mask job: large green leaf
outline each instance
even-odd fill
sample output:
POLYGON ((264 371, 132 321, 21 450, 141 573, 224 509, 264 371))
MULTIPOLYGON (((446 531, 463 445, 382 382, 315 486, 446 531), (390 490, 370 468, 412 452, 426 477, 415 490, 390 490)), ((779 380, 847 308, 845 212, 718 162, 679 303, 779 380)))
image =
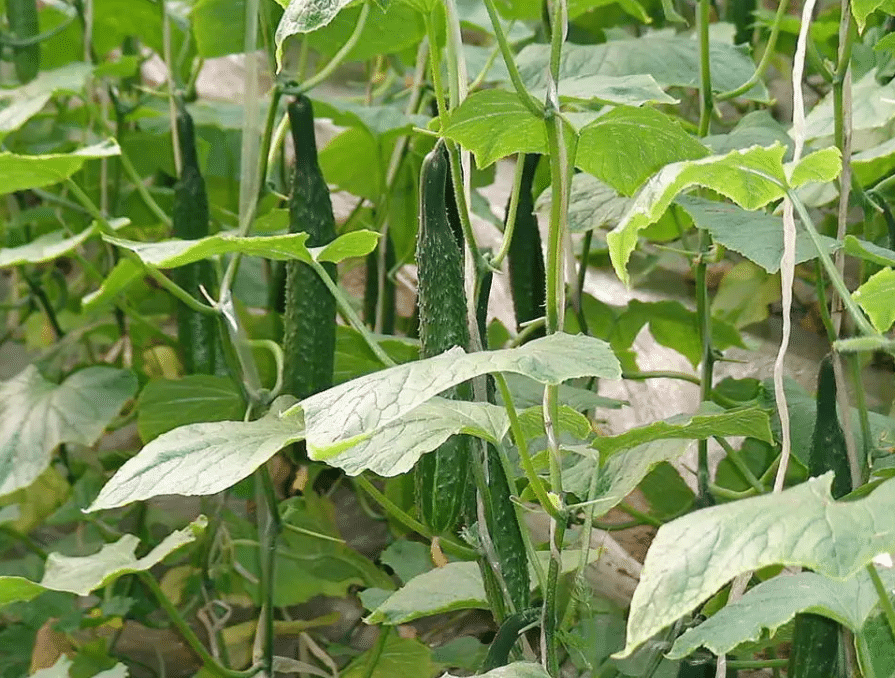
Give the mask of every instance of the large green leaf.
POLYGON ((120 154, 120 149, 115 141, 111 140, 80 149, 71 153, 63 154, 31 155, 20 155, 9 152, 0 152, 0 192, 5 194, 52 185, 69 178, 83 167, 87 160, 115 156, 120 154))
POLYGON ((89 227, 74 236, 66 237, 62 230, 56 231, 39 236, 29 243, 21 246, 0 249, 0 268, 20 265, 26 263, 39 263, 53 260, 73 250, 85 241, 96 232, 94 227, 89 227))
POLYGON ((474 153, 478 167, 483 168, 503 157, 516 153, 545 153, 547 146, 545 121, 537 117, 522 103, 514 92, 496 89, 473 93, 458 107, 452 111, 444 131, 445 136, 456 141, 474 153))
POLYGON ((176 268, 218 255, 238 252, 245 255, 262 257, 280 261, 296 259, 310 263, 312 258, 322 262, 339 262, 346 258, 364 256, 374 249, 379 236, 375 232, 361 230, 343 234, 324 247, 306 248, 307 233, 251 237, 240 237, 228 234, 218 234, 195 240, 170 240, 152 243, 132 241, 110 236, 104 236, 105 241, 133 252, 146 264, 161 269, 176 268))
POLYGON ((579 497, 582 502, 595 505, 595 516, 603 515, 627 497, 650 472, 654 468, 663 462, 676 460, 690 448, 690 441, 682 439, 667 439, 650 441, 617 453, 600 465, 597 453, 591 447, 581 446, 571 446, 570 450, 584 457, 564 474, 564 488, 579 497), (589 494, 594 473, 598 474, 597 486, 593 495, 589 494))
POLYGON ((430 119, 421 115, 408 115, 402 108, 391 105, 374 105, 366 106, 342 99, 320 95, 314 95, 314 109, 316 117, 329 118, 337 125, 345 127, 362 126, 375 136, 386 137, 390 135, 408 132, 415 125, 424 128, 430 119))
POLYGON ((751 437, 771 443, 773 439, 768 414, 757 406, 733 410, 724 410, 712 404, 704 404, 700 413, 677 415, 666 420, 631 429, 619 435, 596 438, 591 445, 605 458, 622 450, 637 446, 650 441, 669 438, 693 439, 705 439, 715 435, 724 436, 742 436, 751 437))
POLYGON ((173 532, 141 559, 134 555, 139 542, 136 536, 128 534, 113 543, 105 544, 99 552, 89 556, 73 557, 53 552, 47 557, 44 575, 40 584, 18 576, 0 576, 0 606, 17 601, 27 601, 48 590, 68 592, 83 596, 100 587, 108 584, 124 574, 150 569, 179 548, 194 541, 207 525, 207 518, 200 516, 184 529, 173 532))
MULTIPOLYGON (((729 604, 700 625, 687 631, 676 640, 668 658, 675 659, 683 658, 702 646, 721 656, 740 644, 761 639, 763 629, 767 629, 771 636, 798 613, 806 612, 821 615, 834 620, 856 633, 860 631, 879 603, 879 597, 867 571, 861 569, 857 574, 843 581, 834 580, 813 572, 804 572, 791 576, 781 575, 758 585, 734 603, 729 604)), ((888 568, 878 568, 880 576, 889 591, 895 588, 895 570, 888 568)))
POLYGON ((844 250, 849 254, 882 266, 887 266, 891 267, 895 266, 895 251, 877 245, 871 242, 859 239, 852 235, 846 235, 844 242, 844 250))
MULTIPOLYGON (((505 666, 497 668, 480 675, 480 678, 549 678, 549 675, 541 664, 530 662, 514 662, 505 666)), ((446 674, 441 678, 457 678, 450 674, 446 674)))
MULTIPOLYGON (((569 203, 568 219, 570 231, 576 233, 616 226, 630 209, 632 199, 621 195, 607 184, 588 173, 583 172, 573 175, 569 203)), ((545 190, 537 200, 536 209, 541 215, 549 215, 551 207, 551 191, 545 190)), ((577 162, 580 166, 584 162, 579 146, 577 162)))
MULTIPOLYGON (((881 85, 877 80, 877 69, 872 69, 852 86, 852 127, 855 132, 879 131, 882 137, 880 142, 891 137, 882 130, 895 116, 895 81, 881 85)), ((833 95, 831 93, 808 113, 805 119, 805 133, 807 141, 823 138, 832 138, 834 134, 836 115, 833 95)))
MULTIPOLYGON (((770 274, 779 271, 783 248, 783 218, 760 211, 749 211, 732 204, 715 201, 688 195, 680 195, 674 201, 686 210, 698 228, 709 230, 714 241, 756 263, 770 274)), ((799 223, 796 244, 796 263, 802 263, 818 257, 812 239, 799 223)), ((840 244, 833 238, 821 235, 822 242, 826 245, 828 253, 834 252, 840 244)))
MULTIPOLYGON (((369 624, 399 625, 427 616, 464 609, 489 609, 478 563, 471 561, 459 562, 451 562, 416 576, 382 602, 365 620, 369 624)), ((561 573, 572 572, 577 568, 581 553, 576 550, 566 550, 561 573)), ((538 552, 543 567, 547 565, 550 553, 538 552)), ((592 562, 599 557, 599 551, 595 549, 588 553, 588 562, 592 562)), ((537 577, 531 576, 532 588, 537 587, 537 577)))
MULTIPOLYGON (((563 88, 562 79, 594 75, 625 76, 646 74, 651 76, 663 87, 698 87, 699 61, 699 44, 686 35, 675 36, 657 35, 634 39, 613 40, 597 45, 564 44, 560 72, 560 92, 563 88)), ((751 78, 755 69, 754 63, 742 46, 738 47, 720 42, 711 42, 709 58, 712 65, 712 86, 715 91, 726 91, 739 87, 751 78)), ((550 46, 545 44, 532 44, 523 49, 517 57, 517 63, 526 86, 533 89, 547 87, 550 46)), ((759 83, 743 95, 741 98, 768 101, 768 93, 763 84, 759 83)))
POLYGON ((132 371, 103 366, 88 367, 71 375, 60 384, 49 382, 31 364, 15 377, 0 384, 0 496, 28 486, 48 467, 53 450, 62 443, 74 443, 89 446, 94 444, 123 406, 136 393, 137 383, 132 371))
POLYGON ((703 158, 709 154, 708 149, 666 115, 650 107, 636 108, 625 106, 616 108, 582 129, 580 133, 576 158, 576 165, 610 185, 623 195, 630 196, 653 174, 662 167, 673 162, 703 158))
POLYGON ((572 378, 587 376, 615 379, 620 378, 620 367, 608 344, 597 339, 580 335, 575 336, 558 333, 530 342, 521 348, 466 354, 458 347, 433 358, 390 368, 332 388, 303 400, 299 405, 304 414, 309 455, 315 460, 328 460, 370 437, 380 429, 390 425, 435 396, 449 388, 480 375, 493 372, 509 372, 523 374, 544 383, 558 384, 572 378))
POLYGON ((884 268, 873 275, 852 294, 853 298, 867 314, 876 329, 880 332, 887 332, 895 321, 895 269, 889 268, 884 268))
MULTIPOLYGON (((787 182, 782 162, 785 150, 781 145, 766 149, 755 147, 742 151, 737 150, 723 156, 712 156, 699 160, 680 162, 665 166, 642 189, 624 220, 607 237, 612 263, 620 279, 627 284, 629 280, 626 267, 630 255, 636 246, 638 233, 661 217, 677 194, 693 186, 703 186, 726 196, 745 209, 755 210, 784 195, 787 182)), ((826 180, 833 180, 839 169, 837 162, 830 165, 831 155, 828 151, 818 151, 823 155, 819 164, 809 155, 803 161, 811 171, 800 172, 800 179, 810 178, 815 181, 819 176, 815 170, 827 170, 826 180)), ((793 175, 800 171, 796 166, 793 175)))
POLYGON ((184 529, 175 531, 168 536, 145 556, 141 558, 136 557, 135 552, 140 540, 135 536, 128 533, 113 543, 104 545, 100 551, 92 556, 80 557, 72 557, 52 552, 47 559, 45 570, 41 585, 48 589, 71 592, 83 596, 125 574, 149 569, 160 562, 171 553, 185 545, 193 542, 204 530, 207 524, 206 516, 200 516, 184 529))
POLYGON ((82 299, 82 311, 91 312, 107 304, 114 303, 118 296, 122 292, 135 281, 144 275, 144 269, 139 263, 129 259, 120 259, 113 268, 102 283, 99 289, 86 295, 82 299))
POLYGON ((137 404, 137 423, 140 436, 145 444, 162 434, 181 426, 194 423, 230 420, 238 420, 245 413, 245 405, 242 396, 230 378, 210 375, 189 375, 177 380, 160 379, 151 381, 144 387, 137 404))
POLYGON ((694 512, 660 527, 647 554, 639 584, 632 599, 626 646, 621 655, 626 656, 656 633, 691 611, 736 576, 774 564, 794 565, 810 568, 821 575, 842 580, 853 576, 877 555, 895 549, 895 526, 890 519, 895 509, 895 480, 884 482, 867 497, 846 503, 834 501, 830 493, 833 474, 829 473, 780 493, 751 498, 694 512))
MULTIPOLYGON (((649 103, 674 104, 678 101, 666 94, 650 74, 620 76, 602 75, 586 75, 561 79, 559 90, 561 101, 570 101, 582 103, 639 106, 649 103)), ((543 99, 546 94, 546 89, 535 87, 532 93, 537 99, 543 99)))
POLYGON ((349 475, 357 475, 367 469, 382 476, 393 476, 410 470, 422 454, 435 450, 452 435, 460 433, 471 434, 498 444, 510 427, 504 408, 485 403, 449 400, 435 397, 405 415, 378 428, 370 435, 348 449, 325 459, 328 465, 341 468, 349 475))
POLYGON ((55 93, 62 92, 76 94, 81 92, 87 79, 93 71, 93 66, 86 63, 74 62, 57 69, 40 72, 34 80, 17 88, 0 89, 0 100, 9 100, 9 104, 0 111, 0 138, 17 129, 43 109, 55 93))
POLYGON ((249 475, 284 447, 304 437, 299 409, 285 415, 281 412, 293 399, 285 397, 274 403, 270 413, 258 420, 249 422, 233 421, 199 423, 180 427, 156 438, 122 466, 104 487, 88 511, 113 508, 143 499, 166 494, 195 495, 214 494, 230 487, 249 475))
POLYGON ((380 649, 374 648, 354 659, 340 674, 341 678, 394 678, 398 676, 402 678, 430 678, 434 673, 430 649, 418 640, 404 637, 391 632, 380 649))
POLYGON ((352 0, 290 0, 281 18, 275 33, 276 56, 279 70, 282 66, 283 44, 286 39, 294 35, 311 32, 331 22, 341 10, 349 4, 352 0))
POLYGON ((891 139, 881 144, 852 156, 851 163, 854 174, 861 186, 870 186, 891 173, 895 166, 895 139, 891 139))
POLYGON ((850 3, 852 12, 858 25, 860 31, 863 32, 868 16, 878 9, 891 14, 895 14, 895 1, 891 0, 854 0, 850 3))

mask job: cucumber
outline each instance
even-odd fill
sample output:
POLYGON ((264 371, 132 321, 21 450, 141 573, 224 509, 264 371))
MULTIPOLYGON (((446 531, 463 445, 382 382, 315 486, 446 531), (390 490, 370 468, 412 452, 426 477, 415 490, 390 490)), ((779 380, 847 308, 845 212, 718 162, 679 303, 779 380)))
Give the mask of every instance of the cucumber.
MULTIPOLYGON (((517 331, 525 323, 544 316, 546 292, 546 275, 541 240, 535 215, 532 189, 539 158, 538 154, 526 154, 521 179, 515 226, 508 254, 508 263, 512 298, 517 321, 517 331)), ((531 334, 531 339, 544 335, 544 330, 531 334)))
MULTIPOLYGON (((174 188, 173 223, 173 235, 178 238, 192 240, 203 238, 209 234, 209 207, 205 184, 199 167, 194 124, 182 101, 178 101, 176 123, 182 162, 181 174, 174 188)), ((179 343, 181 347, 185 371, 190 374, 215 374, 219 340, 218 327, 215 317, 195 312, 178 300, 176 311, 179 343)), ((204 287, 209 294, 213 294, 216 286, 215 274, 210 261, 204 260, 175 269, 172 276, 177 284, 199 300, 204 299, 199 287, 204 287)))
MULTIPOLYGON (((440 142, 424 159, 421 172, 420 193, 420 222, 417 245, 419 330, 422 359, 435 356, 455 346, 468 347, 469 337, 467 322, 462 255, 449 224, 445 201, 449 161, 440 142)), ((469 480, 470 440, 465 436, 452 436, 437 449, 421 457, 415 468, 416 497, 421 520, 435 533, 445 533, 457 525, 463 507, 466 488, 469 480)), ((441 395, 467 400, 471 394, 469 384, 462 384, 441 395)))
MULTIPOLYGON (((819 371, 816 420, 808 463, 810 476, 818 476, 831 470, 835 473, 832 488, 832 496, 837 499, 851 491, 851 476, 847 458, 845 439, 839 422, 836 405, 836 384, 832 360, 828 355, 821 363, 819 371)), ((800 614, 796 616, 793 639, 787 674, 789 678, 833 677, 842 675, 842 666, 839 660, 840 632, 838 623, 826 617, 812 614, 800 614)))
POLYGON ((481 672, 484 673, 508 664, 510 652, 524 629, 539 620, 541 615, 541 607, 536 607, 521 611, 507 617, 501 624, 489 648, 486 658, 483 663, 481 672))
MULTIPOLYGON (((512 608, 511 612, 518 612, 527 609, 530 604, 530 579, 526 549, 511 497, 511 488, 496 449, 492 445, 488 444, 483 467, 484 479, 488 491, 481 496, 483 504, 486 527, 498 561, 490 565, 499 569, 496 575, 504 580, 512 608)), ((494 612, 506 607, 502 602, 488 598, 494 612)), ((489 568, 489 564, 480 561, 481 568, 489 568)))
MULTIPOLYGON (((300 400, 332 386, 336 337, 336 301, 312 267, 302 262, 293 260, 286 263, 286 285, 284 321, 284 391, 300 400)), ((312 104, 306 96, 298 95, 287 107, 295 149, 295 166, 289 205, 291 233, 305 232, 309 234, 307 247, 319 247, 328 244, 336 237, 334 216, 329 191, 318 163, 312 104)), ((328 263, 323 266, 334 281, 338 278, 335 264, 328 263)))
MULTIPOLYGON (((6 5, 7 17, 12 37, 17 40, 25 40, 33 38, 39 34, 38 10, 36 0, 7 0, 6 5)), ((17 79, 22 83, 27 83, 34 79, 40 70, 41 50, 39 42, 33 44, 13 47, 13 60, 17 79)))

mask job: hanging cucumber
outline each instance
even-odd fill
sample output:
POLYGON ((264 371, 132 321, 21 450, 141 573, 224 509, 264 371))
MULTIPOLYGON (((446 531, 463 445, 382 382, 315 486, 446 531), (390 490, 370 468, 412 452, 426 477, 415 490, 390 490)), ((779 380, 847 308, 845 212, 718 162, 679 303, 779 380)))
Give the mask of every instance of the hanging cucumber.
MULTIPOLYGON (((178 238, 192 240, 203 238, 209 234, 209 207, 205 184, 199 167, 194 124, 182 101, 178 101, 176 123, 182 162, 181 174, 174 188, 173 223, 173 235, 178 238)), ((216 365, 216 355, 219 339, 217 323, 215 317, 195 312, 178 300, 176 312, 179 342, 182 350, 185 371, 190 374, 214 374, 216 365)), ((203 260, 175 269, 172 276, 175 282, 197 299, 204 300, 200 288, 204 288, 209 294, 213 294, 217 283, 210 260, 203 260)))
MULTIPOLYGON (((6 12, 12 38, 17 41, 27 41, 31 38, 35 38, 39 33, 38 13, 36 0, 6 0, 6 12)), ((32 44, 13 46, 13 60, 17 79, 22 83, 27 83, 34 79, 40 70, 41 50, 39 41, 32 44)))
MULTIPOLYGON (((488 444, 483 469, 485 484, 489 491, 481 496, 487 530, 497 561, 494 565, 500 570, 495 574, 503 579, 514 611, 518 612, 527 609, 530 603, 530 579, 526 549, 511 497, 512 493, 509 481, 505 473, 497 451, 492 445, 488 444)), ((502 606, 501 602, 489 599, 489 603, 495 611, 500 610, 502 606)), ((482 568, 488 568, 489 564, 480 562, 482 568)))
MULTIPOLYGON (((446 207, 446 185, 449 165, 443 146, 440 142, 424 159, 421 172, 420 193, 420 222, 417 245, 419 329, 422 358, 428 358, 437 355, 455 346, 468 347, 469 337, 467 322, 462 255, 449 225, 446 207)), ((467 436, 452 436, 436 450, 422 456, 417 463, 415 473, 417 504, 422 521, 436 533, 448 532, 456 526, 462 509, 469 476, 470 442, 467 436)), ((467 400, 471 394, 468 384, 463 384, 441 395, 467 400)))
MULTIPOLYGON (((284 392, 301 399, 330 387, 333 380, 336 326, 336 303, 325 284, 310 266, 300 261, 289 261, 286 266, 286 290, 284 324, 284 392)), ((305 232, 309 234, 307 247, 323 247, 335 238, 335 222, 328 188, 318 164, 312 104, 306 96, 299 95, 287 107, 295 149, 295 166, 289 206, 291 233, 305 232)), ((336 281, 337 272, 334 264, 323 264, 331 278, 336 281)))
MULTIPOLYGON (((508 261, 511 291, 518 329, 525 323, 544 316, 546 290, 546 275, 540 235, 534 209, 532 189, 538 162, 540 156, 536 154, 526 154, 521 179, 515 226, 508 254, 508 261)), ((544 332, 541 330, 531 335, 533 338, 543 336, 544 332)))
MULTIPOLYGON (((828 355, 821 363, 819 371, 816 420, 808 463, 810 476, 817 476, 832 470, 834 474, 832 496, 838 499, 851 491, 851 474, 847 459, 845 439, 838 417, 836 403, 837 393, 833 363, 828 355)), ((811 614, 798 614, 795 621, 794 633, 787 677, 792 678, 833 677, 841 675, 842 667, 839 661, 840 633, 839 624, 827 617, 811 614)))

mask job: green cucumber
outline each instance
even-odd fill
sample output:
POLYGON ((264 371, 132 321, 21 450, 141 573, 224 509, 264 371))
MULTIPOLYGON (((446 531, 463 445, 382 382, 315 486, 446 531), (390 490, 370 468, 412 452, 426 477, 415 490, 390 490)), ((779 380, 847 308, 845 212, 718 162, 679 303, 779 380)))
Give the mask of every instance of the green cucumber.
MULTIPOLYGON (((181 174, 175 185, 172 223, 174 237, 193 241, 209 235, 209 206, 205 184, 199 165, 194 124, 182 101, 178 101, 176 120, 177 132, 182 161, 181 174)), ((213 316, 202 314, 190 309, 178 300, 176 312, 179 343, 181 347, 185 371, 190 374, 214 374, 215 370, 219 338, 217 321, 213 316)), ((175 282, 186 291, 198 299, 204 300, 200 288, 204 288, 209 294, 213 294, 216 286, 215 274, 210 261, 203 260, 174 270, 172 276, 175 282)))
MULTIPOLYGON (((8 21, 12 38, 16 40, 25 40, 33 38, 39 34, 39 26, 37 5, 36 0, 7 0, 6 4, 8 21)), ((27 83, 34 79, 40 71, 41 51, 39 41, 32 44, 13 47, 13 60, 17 79, 22 83, 27 83)))
MULTIPOLYGON (((514 230, 508 254, 508 263, 511 291, 517 322, 517 329, 521 329, 522 325, 544 315, 546 292, 546 277, 542 245, 534 209, 532 189, 539 158, 538 154, 527 154, 524 160, 514 230)), ((530 335, 532 339, 544 335, 543 329, 530 335)))
MULTIPOLYGON (((816 420, 808 462, 809 476, 817 476, 832 470, 834 474, 832 496, 838 499, 851 491, 851 476, 847 458, 845 439, 838 417, 836 403, 836 384, 832 360, 828 355, 821 363, 819 371, 816 420)), ((842 674, 842 667, 839 660, 840 636, 839 624, 827 617, 811 614, 798 614, 795 621, 794 633, 787 674, 788 678, 834 677, 842 674)))
POLYGON ((489 648, 486 658, 483 663, 481 672, 484 673, 508 664, 510 652, 521 634, 525 629, 538 621, 541 616, 541 607, 527 609, 508 616, 501 624, 489 648))
MULTIPOLYGON (((284 321, 284 391, 300 400, 332 386, 336 337, 336 302, 326 285, 308 264, 293 260, 286 263, 286 287, 284 321)), ((291 233, 305 232, 309 234, 307 247, 319 247, 328 244, 336 237, 334 216, 329 191, 318 163, 312 104, 306 96, 298 95, 287 108, 295 150, 295 165, 289 207, 291 233)), ((323 264, 333 281, 337 278, 336 264, 323 264)))
MULTIPOLYGON (((512 608, 511 613, 528 609, 530 602, 530 579, 526 549, 511 497, 512 493, 509 481, 505 473, 497 451, 489 442, 484 459, 483 470, 485 485, 488 491, 481 495, 487 531, 497 562, 489 564, 481 562, 481 567, 486 568, 490 567, 498 569, 497 576, 499 581, 502 577, 512 608)), ((489 603, 495 612, 507 607, 500 602, 489 598, 489 603)))
MULTIPOLYGON (((417 245, 419 329, 422 359, 435 356, 455 346, 466 349, 469 345, 462 254, 449 225, 446 207, 446 190, 449 160, 440 142, 424 159, 421 172, 420 191, 420 222, 417 245)), ((421 457, 415 468, 417 504, 422 522, 436 534, 452 530, 457 524, 463 508, 469 477, 470 441, 467 436, 452 436, 437 449, 421 457)), ((469 384, 461 384, 442 396, 467 399, 471 396, 469 384)))

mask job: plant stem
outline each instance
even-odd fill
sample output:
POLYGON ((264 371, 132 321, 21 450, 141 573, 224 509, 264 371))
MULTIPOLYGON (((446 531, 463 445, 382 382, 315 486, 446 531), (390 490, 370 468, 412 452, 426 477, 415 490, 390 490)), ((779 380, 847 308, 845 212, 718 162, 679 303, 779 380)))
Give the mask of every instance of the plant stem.
POLYGON ((375 644, 371 651, 371 655, 367 662, 364 673, 364 678, 372 678, 382 656, 386 643, 391 632, 391 628, 387 626, 380 628, 379 635, 375 644))
POLYGON ((784 668, 788 665, 789 659, 764 659, 760 660, 728 660, 727 665, 728 669, 735 670, 762 669, 763 668, 784 668))
POLYGON ((309 264, 317 273, 334 297, 337 305, 344 318, 362 337, 375 356, 387 367, 391 367, 396 364, 375 339, 337 285, 330 277, 325 268, 318 262, 312 259, 309 264))
POLYGON ((743 459, 739 450, 734 449, 722 436, 714 436, 715 439, 726 452, 728 457, 745 481, 760 494, 766 493, 766 489, 758 479, 757 479, 743 459))
POLYGON ((786 189, 787 196, 789 197, 814 245, 822 265, 832 284, 855 323, 862 333, 870 337, 879 336, 875 330, 854 302, 848 289, 830 257, 824 245, 804 204, 792 189, 786 189))
POLYGON ((132 258, 143 266, 145 272, 162 286, 167 291, 192 310, 207 315, 219 315, 218 310, 199 301, 198 300, 159 270, 141 261, 137 255, 133 254, 132 258))
POLYGON ((351 51, 359 41, 370 12, 370 2, 363 3, 363 5, 353 32, 348 39, 340 49, 320 71, 310 78, 302 83, 299 88, 300 93, 309 91, 327 79, 349 55, 351 51))
POLYGON ((784 17, 788 8, 789 0, 779 0, 777 10, 766 47, 753 75, 742 85, 732 90, 715 95, 715 101, 720 102, 735 98, 747 92, 761 80, 769 64, 774 52, 784 17))
MULTIPOLYGON (((431 540, 436 536, 431 531, 392 502, 367 479, 362 475, 354 477, 353 481, 363 489, 374 501, 392 517, 406 527, 431 540)), ((474 560, 478 555, 475 550, 469 548, 450 538, 441 535, 440 540, 441 545, 448 551, 459 557, 469 560, 474 560)))
POLYGON ((661 527, 664 523, 660 520, 650 515, 635 508, 626 502, 620 502, 617 507, 620 510, 632 517, 646 524, 656 527, 661 527))
MULTIPOLYGON (((711 236, 707 230, 700 230, 700 249, 701 253, 696 262, 696 273, 697 315, 700 326, 700 335, 702 344, 701 387, 700 397, 702 402, 712 401, 714 356, 712 345, 711 314, 708 285, 706 279, 707 266, 705 256, 711 245, 711 236)), ((708 439, 700 439, 698 443, 698 465, 697 472, 699 505, 704 507, 713 503, 709 492, 708 439)))
POLYGON ((711 0, 698 0, 697 21, 697 28, 699 43, 700 65, 699 71, 700 83, 700 103, 699 136, 706 136, 709 131, 709 125, 713 108, 713 102, 710 63, 709 25, 711 8, 711 0))
POLYGON ((189 646, 202 662, 204 667, 220 678, 248 678, 257 674, 262 667, 253 667, 245 671, 238 671, 229 669, 221 665, 208 651, 198 637, 163 591, 152 575, 146 571, 142 571, 135 573, 150 591, 168 615, 175 627, 189 646))
POLYGON ((272 91, 260 149, 260 161, 258 181, 259 183, 259 200, 263 195, 267 186, 267 177, 268 171, 271 161, 271 150, 276 118, 278 112, 280 100, 282 96, 282 89, 276 85, 272 91))
POLYGON ((518 153, 516 157, 514 176, 506 218, 505 228, 501 245, 497 254, 491 260, 489 265, 493 268, 499 268, 509 252, 516 224, 520 190, 524 166, 525 153, 518 153))
POLYGON ((873 562, 866 566, 869 575, 879 598, 880 604, 890 630, 893 639, 895 639, 895 609, 890 598, 889 593, 886 589, 873 562))
POLYGON ((543 509, 555 520, 562 520, 565 518, 556 509, 553 502, 548 497, 542 481, 535 470, 525 437, 507 383, 502 373, 495 373, 494 377, 510 422, 511 434, 516 445, 523 470, 535 495, 543 509))
POLYGON ((632 380, 643 380, 663 378, 674 379, 688 382, 698 386, 702 384, 702 380, 696 376, 682 372, 670 371, 648 371, 644 372, 623 372, 622 378, 632 380))
POLYGON ((496 39, 512 84, 520 100, 533 115, 540 118, 545 114, 542 104, 535 99, 528 91, 523 83, 498 15, 493 0, 484 0, 485 6, 490 18, 496 39))
POLYGON ((275 570, 277 543, 282 528, 276 493, 266 465, 262 465, 256 473, 256 489, 259 532, 263 541, 263 547, 260 551, 262 608, 263 617, 259 625, 263 629, 262 664, 267 676, 273 676, 274 628, 274 602, 275 570), (263 516, 265 507, 268 515, 263 516))

